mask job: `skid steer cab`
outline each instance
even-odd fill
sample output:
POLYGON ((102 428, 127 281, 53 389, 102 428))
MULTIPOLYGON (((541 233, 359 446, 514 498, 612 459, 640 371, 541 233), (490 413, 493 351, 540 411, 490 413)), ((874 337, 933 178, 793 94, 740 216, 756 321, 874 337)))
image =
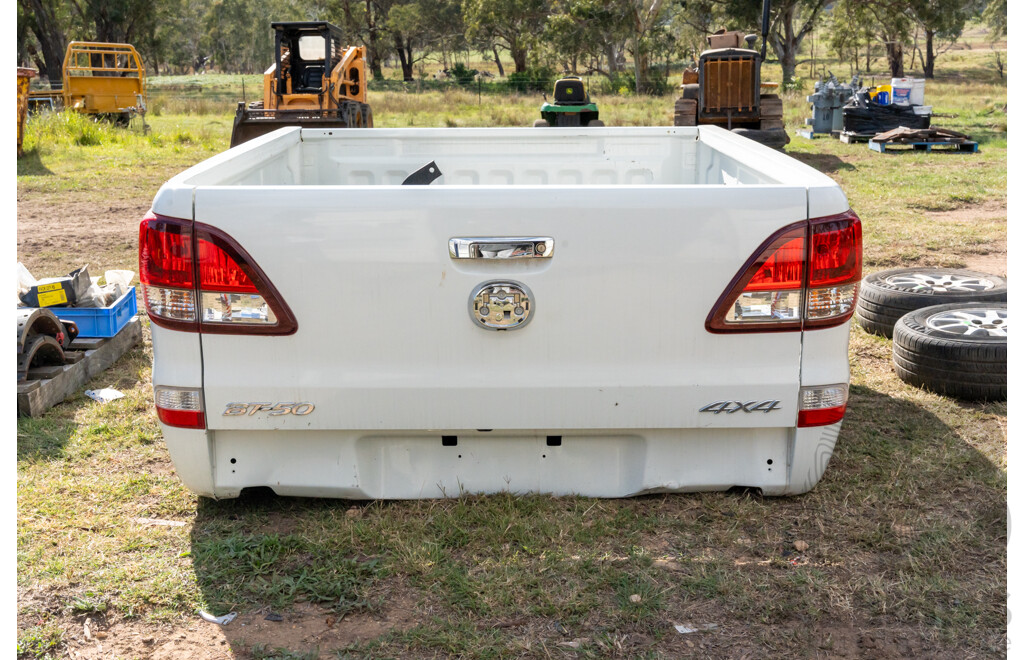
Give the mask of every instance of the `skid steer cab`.
POLYGON ((582 79, 576 76, 566 76, 555 82, 553 93, 553 103, 545 102, 541 108, 541 119, 535 120, 533 127, 599 127, 605 124, 600 120, 597 105, 590 101, 582 79))
POLYGON ((300 126, 310 128, 364 128, 373 126, 372 112, 366 101, 365 76, 365 47, 347 46, 340 28, 328 22, 311 22, 275 22, 270 25, 275 33, 275 62, 264 74, 263 100, 247 104, 240 102, 237 109, 231 140, 232 147, 285 126, 300 126))

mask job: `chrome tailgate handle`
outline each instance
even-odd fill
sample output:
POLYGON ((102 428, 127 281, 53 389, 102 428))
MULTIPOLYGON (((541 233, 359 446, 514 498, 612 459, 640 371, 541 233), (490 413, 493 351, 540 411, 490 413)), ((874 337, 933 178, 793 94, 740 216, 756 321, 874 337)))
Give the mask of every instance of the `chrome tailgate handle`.
POLYGON ((512 259, 535 258, 550 258, 553 254, 554 242, 552 237, 479 237, 475 238, 457 237, 449 239, 449 251, 452 259, 512 259))

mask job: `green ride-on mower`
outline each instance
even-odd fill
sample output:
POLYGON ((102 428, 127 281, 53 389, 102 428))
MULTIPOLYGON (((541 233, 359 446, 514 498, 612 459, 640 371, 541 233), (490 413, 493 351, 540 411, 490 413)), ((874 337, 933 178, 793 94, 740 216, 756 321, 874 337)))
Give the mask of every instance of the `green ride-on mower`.
POLYGON ((605 125, 598 117, 599 113, 596 104, 591 102, 586 92, 582 79, 577 76, 567 76, 555 82, 553 96, 553 103, 545 102, 540 109, 542 118, 534 121, 533 127, 600 127, 605 125))

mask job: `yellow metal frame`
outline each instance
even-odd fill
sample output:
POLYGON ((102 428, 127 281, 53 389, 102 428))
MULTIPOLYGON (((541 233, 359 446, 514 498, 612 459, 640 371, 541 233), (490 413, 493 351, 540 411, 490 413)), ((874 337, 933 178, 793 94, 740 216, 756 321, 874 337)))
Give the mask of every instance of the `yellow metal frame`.
POLYGON ((269 67, 264 75, 264 109, 330 109, 339 107, 341 100, 351 100, 366 104, 365 47, 359 46, 352 46, 346 48, 340 60, 321 83, 321 89, 333 89, 325 107, 321 107, 321 95, 309 93, 291 93, 291 76, 285 80, 285 88, 279 99, 273 88, 275 80, 276 64, 269 67))
POLYGON ((109 114, 144 113, 146 106, 145 79, 145 68, 136 49, 131 44, 75 41, 68 44, 63 64, 63 99, 65 108, 72 108, 84 113, 109 114), (94 63, 95 56, 99 57, 99 65, 94 63))
POLYGON ((30 79, 36 75, 36 70, 29 68, 23 68, 19 67, 17 70, 17 112, 18 116, 17 125, 17 155, 20 157, 23 153, 22 147, 23 139, 24 125, 26 117, 29 92, 30 79))

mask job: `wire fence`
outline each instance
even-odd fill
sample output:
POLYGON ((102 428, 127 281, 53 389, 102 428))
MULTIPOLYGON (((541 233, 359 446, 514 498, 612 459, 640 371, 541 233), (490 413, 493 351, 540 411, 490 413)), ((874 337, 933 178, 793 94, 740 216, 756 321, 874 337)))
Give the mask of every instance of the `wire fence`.
MULTIPOLYGON (((528 96, 535 97, 550 96, 557 77, 543 78, 513 77, 502 79, 475 76, 469 79, 442 78, 408 81, 389 79, 371 80, 367 85, 367 91, 410 94, 461 92, 476 95, 479 103, 483 103, 484 97, 528 96)), ((158 85, 147 84, 148 105, 155 110, 166 108, 196 112, 233 110, 239 101, 248 102, 263 100, 262 84, 217 81, 207 85, 190 79, 179 84, 163 82, 158 85)), ((583 78, 587 94, 624 96, 635 94, 636 85, 632 77, 615 77, 596 76, 583 78)), ((676 86, 668 83, 662 78, 652 78, 641 85, 644 94, 652 96, 670 96, 676 93, 676 86)))

